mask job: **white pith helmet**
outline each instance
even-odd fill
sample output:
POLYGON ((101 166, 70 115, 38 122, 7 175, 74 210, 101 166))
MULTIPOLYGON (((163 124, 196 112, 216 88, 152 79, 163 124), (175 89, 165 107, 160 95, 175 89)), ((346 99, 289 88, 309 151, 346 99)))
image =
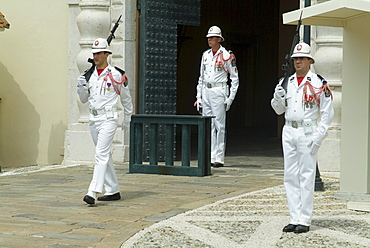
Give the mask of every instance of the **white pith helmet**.
POLYGON ((222 38, 222 33, 220 28, 217 26, 213 26, 211 27, 210 27, 206 36, 207 38, 212 37, 219 37, 221 38, 221 42, 225 41, 224 40, 223 36, 222 38))
POLYGON ((108 43, 106 39, 102 38, 97 38, 93 43, 91 52, 94 53, 103 52, 107 52, 111 54, 112 54, 111 50, 108 49, 108 43))
POLYGON ((309 45, 307 43, 301 42, 302 43, 298 43, 295 47, 292 56, 291 56, 292 58, 297 57, 307 57, 313 60, 313 64, 315 61, 311 54, 311 49, 309 45))

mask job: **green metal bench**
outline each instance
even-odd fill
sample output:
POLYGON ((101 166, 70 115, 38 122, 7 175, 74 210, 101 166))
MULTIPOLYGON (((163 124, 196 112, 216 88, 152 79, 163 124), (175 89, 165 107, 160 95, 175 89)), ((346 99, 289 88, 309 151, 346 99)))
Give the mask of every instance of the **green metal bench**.
POLYGON ((166 175, 191 176, 206 176, 211 175, 211 163, 210 159, 211 141, 211 120, 213 117, 182 115, 133 115, 131 120, 130 129, 130 152, 129 173, 163 174, 166 175), (198 130, 198 167, 190 166, 191 144, 191 125, 197 126, 198 130), (158 164, 158 138, 159 134, 158 129, 161 124, 165 127, 165 165, 158 164), (175 128, 181 125, 181 166, 174 166, 175 128), (147 125, 148 129, 149 157, 149 164, 143 164, 144 129, 147 125))

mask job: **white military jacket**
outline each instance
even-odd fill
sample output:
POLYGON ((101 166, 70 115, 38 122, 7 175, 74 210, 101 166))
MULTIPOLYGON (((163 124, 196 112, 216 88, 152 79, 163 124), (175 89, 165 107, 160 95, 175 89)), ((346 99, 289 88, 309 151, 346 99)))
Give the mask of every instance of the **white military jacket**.
MULTIPOLYGON (((131 116, 133 109, 132 102, 130 94, 128 87, 121 84, 116 84, 118 90, 120 94, 119 96, 114 88, 113 83, 111 79, 108 75, 108 72, 111 72, 114 80, 118 82, 122 82, 122 75, 117 69, 110 65, 109 64, 99 76, 96 67, 88 83, 88 87, 83 87, 85 89, 80 89, 81 87, 78 88, 78 92, 80 99, 82 103, 89 101, 89 110, 101 110, 107 108, 116 108, 117 106, 118 97, 120 96, 120 100, 124 108, 124 112, 125 116, 131 116)), ((90 113, 90 120, 99 119, 105 115, 99 115, 95 116, 90 113)), ((115 118, 117 118, 117 113, 115 113, 115 118)))
MULTIPOLYGON (((284 98, 273 98, 271 101, 271 105, 275 112, 279 115, 285 112, 285 119, 288 121, 302 122, 308 119, 314 121, 318 121, 319 117, 321 117, 318 125, 317 130, 321 135, 325 135, 329 127, 334 115, 334 112, 332 102, 332 96, 327 92, 323 91, 323 81, 314 73, 310 70, 306 75, 299 87, 296 75, 295 73, 289 78, 287 86, 286 95, 284 98), (315 93, 320 93, 316 95, 319 99, 319 103, 313 100, 315 95, 311 91, 307 85, 306 90, 306 97, 304 93, 304 89, 307 82, 312 85, 315 93)), ((279 83, 281 86, 283 79, 279 83)))
POLYGON ((205 51, 202 56, 200 68, 200 76, 198 81, 197 90, 197 94, 196 98, 202 98, 202 90, 207 83, 213 84, 214 83, 226 83, 228 80, 228 72, 230 75, 231 85, 229 98, 234 100, 239 84, 238 71, 236 65, 235 57, 229 57, 232 55, 221 45, 216 54, 214 56, 211 49, 205 51), (222 66, 216 64, 221 62, 221 54, 223 58, 222 66))

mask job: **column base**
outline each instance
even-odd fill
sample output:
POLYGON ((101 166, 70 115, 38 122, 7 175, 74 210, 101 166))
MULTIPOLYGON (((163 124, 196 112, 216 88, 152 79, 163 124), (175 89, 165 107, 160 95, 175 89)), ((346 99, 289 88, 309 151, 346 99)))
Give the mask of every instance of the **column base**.
POLYGON ((321 146, 318 152, 318 159, 319 169, 321 172, 326 171, 340 171, 340 157, 341 159, 340 152, 340 139, 341 131, 339 130, 329 130, 328 133, 328 137, 326 137, 323 141, 321 146))
POLYGON ((347 208, 351 210, 362 211, 370 212, 370 194, 354 193, 345 193, 339 192, 334 195, 337 198, 346 200, 350 201, 347 204, 347 208))
MULTIPOLYGON (((95 147, 93 143, 91 135, 89 130, 87 124, 77 124, 72 128, 75 130, 67 130, 65 136, 65 148, 64 146, 65 154, 63 164, 74 164, 78 163, 95 164, 95 147)), ((115 138, 113 142, 112 149, 113 161, 121 163, 128 160, 129 152, 129 146, 124 145, 115 138)), ((122 130, 117 130, 116 135, 122 135, 122 130)))
POLYGON ((347 208, 351 210, 361 211, 370 212, 370 201, 366 202, 359 202, 351 201, 347 203, 347 208))

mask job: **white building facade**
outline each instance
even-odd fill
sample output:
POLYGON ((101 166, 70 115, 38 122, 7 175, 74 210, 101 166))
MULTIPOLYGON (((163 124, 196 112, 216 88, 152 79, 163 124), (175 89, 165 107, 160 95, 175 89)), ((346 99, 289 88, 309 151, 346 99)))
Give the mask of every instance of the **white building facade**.
MULTIPOLYGON (((137 1, 129 0, 67 0, 69 8, 69 46, 70 50, 69 57, 69 87, 68 128, 65 139, 65 163, 73 163, 79 161, 88 161, 92 158, 94 149, 89 135, 87 106, 80 103, 75 93, 76 77, 90 66, 86 60, 91 56, 90 49, 93 40, 98 37, 108 37, 110 29, 118 17, 122 14, 121 24, 116 32, 116 38, 112 41, 111 48, 113 52, 111 63, 125 70, 130 80, 129 86, 135 103, 137 72, 137 1), (79 147, 86 147, 85 152, 81 153, 79 147)), ((327 80, 332 89, 334 96, 335 115, 328 136, 324 141, 319 154, 319 166, 321 171, 339 171, 340 153, 341 109, 341 89, 342 85, 341 78, 342 48, 342 28, 311 26, 311 44, 316 62, 313 67, 314 71, 324 76, 327 80)), ((114 159, 120 161, 128 159, 128 147, 129 143, 127 130, 118 130, 114 143, 114 159)), ((316 4, 324 1, 313 0, 311 4, 316 4)), ((300 6, 304 7, 305 0, 301 0, 300 6)))
MULTIPOLYGON (((140 12, 138 8, 141 1, 133 0, 67 0, 53 4, 49 1, 36 0, 30 3, 17 0, 0 4, 3 12, 13 28, 1 33, 2 45, 0 49, 0 86, 0 109, 1 113, 0 124, 0 161, 3 166, 19 167, 33 165, 94 162, 94 149, 88 125, 88 105, 80 102, 76 93, 77 76, 91 66, 86 60, 91 57, 90 49, 93 41, 98 37, 107 37, 115 21, 122 15, 121 21, 111 45, 113 53, 110 63, 126 71, 134 107, 137 108, 139 56, 138 52, 139 40, 138 23, 140 12), (41 14, 28 17, 28 23, 38 24, 31 26, 22 20, 28 11, 36 8, 39 9, 41 14), (13 113, 10 109, 16 109, 16 114, 13 113), (19 61, 14 57, 23 57, 19 61)), ((327 79, 333 90, 335 105, 335 115, 329 135, 322 145, 319 155, 319 166, 321 171, 339 171, 341 126, 341 98, 342 28, 311 26, 311 42, 316 62, 313 69, 327 79)), ((114 160, 118 162, 128 161, 129 138, 128 131, 119 128, 114 139, 114 160)), ((200 53, 188 60, 199 64, 200 53)), ((204 40, 203 33, 193 35, 204 40)), ((324 2, 312 0, 312 5, 324 2)), ((298 0, 303 8, 304 1, 298 0)))

